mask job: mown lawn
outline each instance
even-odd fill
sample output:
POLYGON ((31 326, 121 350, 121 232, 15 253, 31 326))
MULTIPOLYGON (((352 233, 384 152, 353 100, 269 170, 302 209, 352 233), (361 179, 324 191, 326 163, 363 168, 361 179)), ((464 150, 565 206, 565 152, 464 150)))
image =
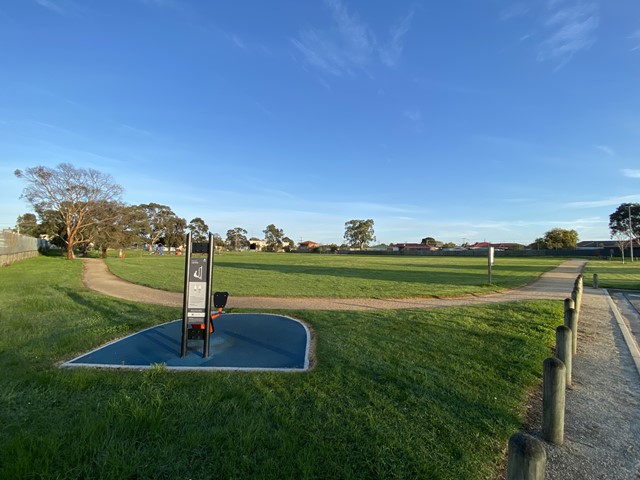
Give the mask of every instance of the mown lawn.
POLYGON ((612 260, 590 260, 587 265, 584 271, 584 280, 586 285, 592 285, 594 272, 598 274, 598 283, 600 288, 628 289, 629 290, 640 290, 640 260, 631 262, 627 258, 624 265, 619 257, 612 260))
POLYGON ((504 457, 508 436, 520 428, 527 391, 539 385, 543 359, 549 355, 556 326, 562 322, 562 302, 528 302, 477 307, 381 312, 283 312, 308 322, 315 334, 317 368, 305 373, 243 372, 174 373, 158 368, 145 371, 110 371, 57 368, 59 363, 100 344, 151 325, 180 317, 178 309, 141 305, 108 298, 83 289, 80 282, 81 262, 41 257, 0 269, 0 478, 87 478, 118 479, 165 478, 276 479, 385 478, 493 479, 504 457))
MULTIPOLYGON (((492 285, 488 285, 487 259, 468 257, 421 257, 298 254, 246 253, 225 252, 214 256, 214 290, 228 291, 235 296, 375 298, 445 297, 487 293, 521 286, 532 282, 542 273, 558 265, 563 259, 551 258, 497 258, 492 273, 492 285)), ((122 259, 110 257, 106 262, 113 273, 131 282, 171 291, 182 292, 184 280, 184 258, 173 256, 155 256, 133 253, 122 259)))

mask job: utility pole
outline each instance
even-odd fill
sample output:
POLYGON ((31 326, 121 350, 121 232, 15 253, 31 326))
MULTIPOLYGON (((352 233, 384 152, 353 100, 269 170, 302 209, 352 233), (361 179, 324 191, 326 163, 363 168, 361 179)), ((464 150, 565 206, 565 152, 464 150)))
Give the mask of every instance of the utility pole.
POLYGON ((634 262, 633 246, 634 240, 634 233, 632 224, 631 213, 631 204, 628 204, 628 212, 629 224, 630 246, 630 262, 634 262))

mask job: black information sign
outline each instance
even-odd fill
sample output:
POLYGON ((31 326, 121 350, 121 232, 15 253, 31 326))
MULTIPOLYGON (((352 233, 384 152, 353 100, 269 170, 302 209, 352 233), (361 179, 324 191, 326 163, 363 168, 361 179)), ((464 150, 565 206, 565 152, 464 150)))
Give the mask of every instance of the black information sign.
POLYGON ((192 243, 191 232, 186 237, 185 273, 184 286, 181 354, 185 358, 187 352, 189 333, 196 334, 191 337, 203 340, 203 357, 209 357, 210 328, 211 322, 210 314, 211 310, 212 271, 213 265, 213 234, 209 233, 209 243, 192 243), (193 252, 204 253, 205 257, 192 257, 193 252))

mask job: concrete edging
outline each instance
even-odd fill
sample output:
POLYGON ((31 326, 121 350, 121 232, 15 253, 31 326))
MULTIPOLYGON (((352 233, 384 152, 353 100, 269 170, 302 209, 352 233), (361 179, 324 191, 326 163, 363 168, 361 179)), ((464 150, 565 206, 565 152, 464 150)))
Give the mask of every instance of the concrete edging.
POLYGON ((628 328, 619 310, 613 301, 607 289, 603 289, 609 305, 615 317, 634 362, 639 375, 640 375, 640 350, 636 342, 628 328))

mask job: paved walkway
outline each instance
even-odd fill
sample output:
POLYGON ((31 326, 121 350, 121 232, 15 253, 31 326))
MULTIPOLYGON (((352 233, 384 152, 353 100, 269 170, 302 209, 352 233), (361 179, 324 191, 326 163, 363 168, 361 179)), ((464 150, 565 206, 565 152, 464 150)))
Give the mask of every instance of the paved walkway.
MULTIPOLYGON (((481 295, 471 295, 453 298, 370 299, 364 298, 341 299, 333 298, 296 298, 244 297, 230 296, 226 307, 268 309, 317 310, 378 310, 424 308, 438 308, 465 305, 476 305, 500 302, 511 302, 536 299, 564 299, 570 295, 575 279, 585 266, 586 260, 569 260, 552 270, 543 274, 538 280, 528 286, 500 293, 481 295)), ((183 293, 162 291, 130 283, 111 274, 104 262, 98 259, 83 259, 84 265, 83 281, 86 287, 111 296, 133 301, 170 306, 183 306, 183 293)))

